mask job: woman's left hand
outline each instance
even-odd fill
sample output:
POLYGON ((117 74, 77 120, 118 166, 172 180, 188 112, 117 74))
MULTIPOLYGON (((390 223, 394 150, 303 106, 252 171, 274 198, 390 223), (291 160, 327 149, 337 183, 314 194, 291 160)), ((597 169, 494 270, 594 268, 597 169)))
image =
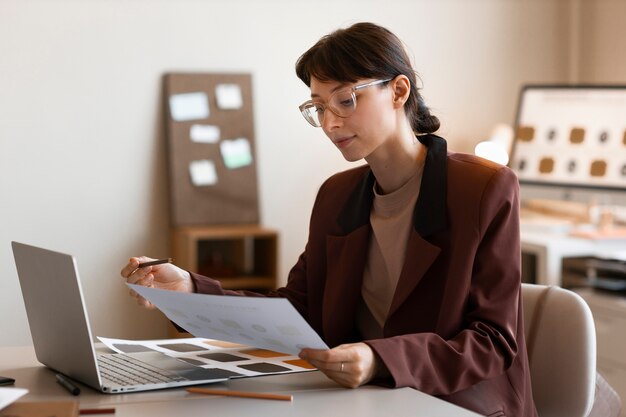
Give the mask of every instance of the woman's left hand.
POLYGON ((343 344, 328 350, 304 349, 300 352, 299 357, 309 362, 331 379, 346 387, 355 388, 369 382, 376 374, 379 366, 378 362, 379 360, 370 347, 366 343, 343 344))

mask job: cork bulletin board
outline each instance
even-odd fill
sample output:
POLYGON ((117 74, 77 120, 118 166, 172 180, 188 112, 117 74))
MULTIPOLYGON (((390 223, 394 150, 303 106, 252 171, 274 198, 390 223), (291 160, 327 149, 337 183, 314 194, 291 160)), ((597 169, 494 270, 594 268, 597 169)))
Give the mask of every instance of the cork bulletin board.
POLYGON ((520 95, 510 167, 515 170, 521 183, 540 185, 570 186, 587 188, 626 189, 626 86, 589 86, 531 85, 523 88, 520 95))
POLYGON ((259 224, 255 144, 253 118, 251 74, 205 73, 169 73, 164 75, 165 123, 168 154, 169 179, 170 215, 172 226, 243 224, 259 224))

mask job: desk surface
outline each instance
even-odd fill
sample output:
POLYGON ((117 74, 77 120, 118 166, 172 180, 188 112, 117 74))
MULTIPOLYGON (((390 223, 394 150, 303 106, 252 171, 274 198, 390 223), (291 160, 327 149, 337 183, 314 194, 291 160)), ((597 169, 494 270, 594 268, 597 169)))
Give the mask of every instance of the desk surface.
POLYGON ((207 386, 217 389, 276 393, 293 395, 293 402, 209 396, 188 393, 182 389, 174 389, 113 395, 103 394, 81 384, 81 395, 77 397, 72 396, 56 382, 54 372, 38 363, 32 347, 0 347, 0 375, 16 378, 16 387, 29 389, 29 393, 19 401, 53 401, 78 399, 82 408, 97 408, 116 407, 115 417, 148 416, 155 417, 181 415, 187 416, 206 415, 208 411, 213 415, 252 415, 256 417, 286 415, 308 416, 345 415, 371 416, 392 415, 396 416, 469 417, 479 415, 410 388, 389 389, 367 385, 356 389, 345 389, 332 382, 319 372, 309 372, 238 379, 207 386))

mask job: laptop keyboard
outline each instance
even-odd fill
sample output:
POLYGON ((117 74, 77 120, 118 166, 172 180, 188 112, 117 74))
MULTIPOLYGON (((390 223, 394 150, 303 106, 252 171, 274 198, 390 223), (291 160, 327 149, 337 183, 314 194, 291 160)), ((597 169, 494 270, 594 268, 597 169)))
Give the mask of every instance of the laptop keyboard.
POLYGON ((98 363, 100 371, 102 377, 121 386, 126 386, 152 384, 173 382, 187 380, 177 374, 158 368, 129 356, 117 354, 102 354, 98 356, 98 363))

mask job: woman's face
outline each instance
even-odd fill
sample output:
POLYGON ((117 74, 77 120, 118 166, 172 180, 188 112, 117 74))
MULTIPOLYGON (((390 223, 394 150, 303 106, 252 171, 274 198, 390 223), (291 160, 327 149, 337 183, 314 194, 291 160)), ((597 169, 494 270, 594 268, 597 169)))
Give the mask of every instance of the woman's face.
MULTIPOLYGON (((339 117, 327 108, 323 114, 322 129, 340 151, 347 161, 356 161, 370 156, 385 144, 396 132, 396 113, 394 109, 392 90, 387 86, 375 85, 355 91, 357 105, 353 113, 348 117, 339 117)), ((343 89, 349 90, 356 85, 360 85, 376 80, 372 79, 359 80, 355 83, 342 83, 334 81, 324 82, 312 77, 311 82, 311 99, 326 104, 333 93, 343 89)))

